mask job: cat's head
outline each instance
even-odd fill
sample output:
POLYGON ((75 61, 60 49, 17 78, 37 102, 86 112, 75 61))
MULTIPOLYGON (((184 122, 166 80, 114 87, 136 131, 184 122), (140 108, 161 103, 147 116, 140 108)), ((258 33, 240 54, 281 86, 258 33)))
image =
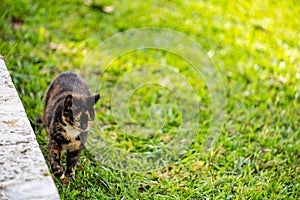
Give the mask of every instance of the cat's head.
POLYGON ((62 117, 65 122, 72 126, 77 130, 81 132, 89 130, 93 122, 95 117, 94 106, 100 98, 99 94, 96 95, 87 97, 85 97, 77 95, 67 95, 64 101, 63 117, 62 117))

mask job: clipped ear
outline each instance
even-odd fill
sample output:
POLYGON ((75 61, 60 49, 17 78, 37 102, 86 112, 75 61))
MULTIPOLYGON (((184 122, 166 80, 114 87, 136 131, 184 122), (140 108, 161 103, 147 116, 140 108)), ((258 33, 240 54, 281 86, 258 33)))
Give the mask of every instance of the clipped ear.
POLYGON ((89 102, 91 105, 95 105, 100 98, 100 95, 98 94, 93 96, 87 97, 89 98, 89 102))
POLYGON ((72 95, 67 95, 67 97, 66 97, 64 102, 64 106, 69 109, 70 108, 72 107, 72 97, 73 99, 72 95))

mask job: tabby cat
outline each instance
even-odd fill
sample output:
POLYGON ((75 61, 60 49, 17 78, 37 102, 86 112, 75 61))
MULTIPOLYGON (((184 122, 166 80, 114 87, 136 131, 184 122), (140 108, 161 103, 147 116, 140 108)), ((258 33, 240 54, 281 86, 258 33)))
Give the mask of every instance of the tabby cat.
POLYGON ((95 113, 93 107, 100 98, 99 94, 92 96, 86 83, 75 73, 68 71, 61 74, 55 78, 47 90, 46 95, 44 112, 43 113, 43 124, 49 129, 48 136, 48 149, 50 156, 50 162, 53 175, 63 180, 70 180, 72 177, 73 169, 76 165, 90 129, 95 117, 95 113), (66 170, 63 169, 60 161, 61 153, 65 149, 67 153, 66 162, 66 170))

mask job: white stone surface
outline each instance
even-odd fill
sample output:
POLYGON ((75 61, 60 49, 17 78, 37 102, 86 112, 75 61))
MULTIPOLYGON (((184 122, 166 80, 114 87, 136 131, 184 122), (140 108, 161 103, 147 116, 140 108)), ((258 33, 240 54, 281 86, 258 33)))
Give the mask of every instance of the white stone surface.
POLYGON ((28 199, 32 200, 36 199, 55 200, 60 199, 54 183, 50 175, 49 171, 30 124, 21 101, 13 84, 11 78, 3 60, 0 58, 0 199, 28 199))

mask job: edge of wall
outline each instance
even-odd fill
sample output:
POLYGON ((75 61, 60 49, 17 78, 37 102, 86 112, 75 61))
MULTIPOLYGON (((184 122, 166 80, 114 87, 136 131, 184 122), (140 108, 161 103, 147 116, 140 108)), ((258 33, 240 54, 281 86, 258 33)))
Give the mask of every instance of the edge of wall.
POLYGON ((52 178, 42 153, 36 140, 36 137, 31 126, 22 103, 14 86, 11 78, 4 61, 0 58, 0 199, 28 199, 32 200, 37 199, 58 200, 59 196, 54 182, 52 178))

